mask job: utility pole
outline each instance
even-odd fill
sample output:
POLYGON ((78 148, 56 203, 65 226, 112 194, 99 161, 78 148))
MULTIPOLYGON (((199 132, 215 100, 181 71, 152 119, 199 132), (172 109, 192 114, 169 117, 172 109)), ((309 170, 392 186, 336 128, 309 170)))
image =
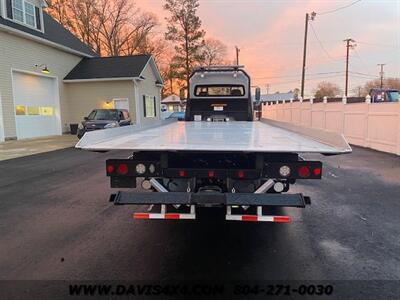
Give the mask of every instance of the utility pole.
POLYGON ((306 66, 306 62, 307 46, 308 26, 309 21, 314 19, 317 13, 313 12, 311 14, 311 17, 309 13, 306 13, 305 22, 305 31, 304 38, 303 57, 302 75, 301 86, 301 97, 304 97, 305 76, 306 66))
POLYGON ((383 82, 384 70, 384 66, 387 64, 378 64, 376 65, 380 66, 380 87, 382 90, 383 86, 383 82))
POLYGON ((235 45, 236 55, 236 63, 238 67, 239 65, 239 55, 240 49, 236 46, 235 45))
POLYGON ((355 47, 357 45, 352 43, 355 43, 355 40, 348 38, 343 41, 346 42, 346 63, 345 80, 345 95, 347 98, 348 94, 348 82, 349 64, 349 50, 355 47))
POLYGON ((270 84, 267 84, 266 86, 267 94, 269 94, 270 84))

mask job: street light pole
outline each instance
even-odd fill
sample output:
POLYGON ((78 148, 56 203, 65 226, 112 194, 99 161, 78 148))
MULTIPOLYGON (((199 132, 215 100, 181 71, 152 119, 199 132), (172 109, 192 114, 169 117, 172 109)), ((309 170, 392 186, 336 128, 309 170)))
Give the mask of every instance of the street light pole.
POLYGON ((239 55, 240 49, 236 46, 235 45, 236 55, 236 63, 238 67, 239 65, 239 55))
POLYGON ((346 63, 345 80, 345 95, 347 98, 348 94, 348 82, 349 64, 349 52, 350 48, 354 48, 355 46, 355 44, 351 44, 355 42, 353 39, 349 38, 344 40, 346 43, 346 63))
POLYGON ((307 44, 308 28, 308 24, 310 20, 314 20, 316 14, 317 13, 313 12, 311 13, 311 17, 309 13, 306 13, 305 20, 305 32, 304 37, 303 56, 302 76, 301 85, 301 97, 304 98, 304 94, 305 78, 306 64, 307 44))
POLYGON ((376 65, 380 66, 380 87, 382 90, 383 86, 383 82, 384 70, 384 66, 387 64, 378 64, 376 65))

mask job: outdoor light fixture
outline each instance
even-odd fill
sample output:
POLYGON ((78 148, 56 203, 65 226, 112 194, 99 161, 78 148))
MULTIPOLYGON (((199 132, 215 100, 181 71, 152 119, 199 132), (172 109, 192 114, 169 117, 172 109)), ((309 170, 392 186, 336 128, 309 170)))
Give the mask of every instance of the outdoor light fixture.
POLYGON ((47 67, 46 65, 42 70, 41 72, 45 74, 49 74, 50 72, 48 68, 47 67))
POLYGON ((105 100, 103 106, 103 108, 107 109, 112 108, 112 102, 109 100, 105 100))
POLYGON ((38 68, 42 68, 41 71, 43 74, 50 74, 50 72, 46 64, 40 64, 42 65, 35 64, 35 67, 38 68))

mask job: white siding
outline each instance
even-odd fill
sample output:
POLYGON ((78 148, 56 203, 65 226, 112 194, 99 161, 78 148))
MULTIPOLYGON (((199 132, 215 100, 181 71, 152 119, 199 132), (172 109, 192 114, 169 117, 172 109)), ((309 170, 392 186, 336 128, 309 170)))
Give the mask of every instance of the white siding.
POLYGON ((61 119, 63 130, 67 130, 69 114, 65 90, 65 86, 62 81, 72 68, 81 60, 80 56, 67 53, 48 46, 37 43, 5 32, 0 31, 0 82, 1 104, 0 113, 2 111, 5 135, 6 139, 16 137, 15 116, 12 89, 11 68, 31 72, 36 72, 40 73, 40 69, 35 68, 34 64, 46 64, 52 75, 57 77, 59 84, 61 119))
POLYGON ((68 123, 78 123, 94 109, 99 108, 113 108, 112 100, 118 98, 127 98, 129 102, 129 110, 133 124, 135 121, 135 110, 134 85, 132 80, 126 80, 124 81, 105 81, 66 83, 67 98, 68 98, 67 102, 69 109, 69 114, 68 123), (108 101, 110 104, 106 105, 108 101))
POLYGON ((142 73, 142 75, 145 79, 145 80, 137 82, 138 89, 136 94, 138 98, 138 108, 140 112, 140 122, 143 124, 154 122, 156 120, 160 120, 161 108, 160 110, 161 94, 161 89, 155 85, 156 80, 157 80, 151 67, 150 62, 145 68, 142 73), (143 95, 152 96, 156 96, 156 118, 144 118, 143 95))

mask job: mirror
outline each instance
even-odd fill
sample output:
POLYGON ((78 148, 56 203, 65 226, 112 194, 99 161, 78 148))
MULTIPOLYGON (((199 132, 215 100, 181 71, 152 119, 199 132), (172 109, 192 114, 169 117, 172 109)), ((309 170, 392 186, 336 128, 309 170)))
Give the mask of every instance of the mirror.
POLYGON ((87 121, 90 119, 88 117, 84 117, 84 120, 87 121))

